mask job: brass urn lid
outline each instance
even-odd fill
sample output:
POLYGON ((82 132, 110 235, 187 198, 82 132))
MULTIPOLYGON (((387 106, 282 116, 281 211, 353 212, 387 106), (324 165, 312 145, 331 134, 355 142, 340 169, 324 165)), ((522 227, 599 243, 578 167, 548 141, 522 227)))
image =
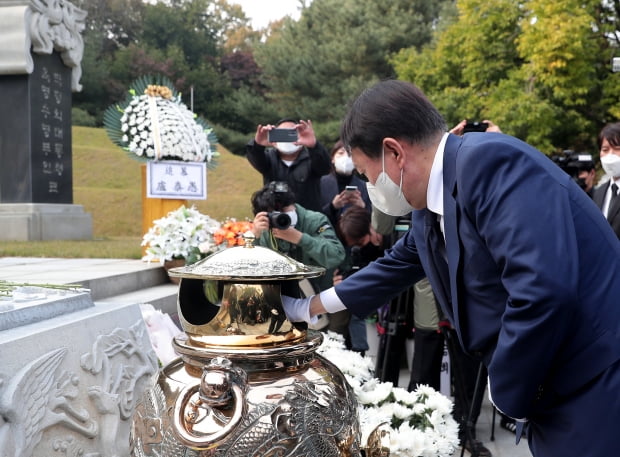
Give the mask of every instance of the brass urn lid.
POLYGON ((251 233, 244 235, 245 245, 241 246, 231 247, 211 255, 193 264, 182 267, 173 268, 168 271, 170 276, 183 278, 221 280, 234 282, 288 280, 318 277, 325 273, 325 267, 308 266, 285 255, 264 247, 253 245, 254 237, 251 233))
POLYGON ((289 257, 270 249, 253 245, 254 235, 244 235, 245 246, 232 247, 214 254, 194 264, 169 270, 169 275, 181 278, 178 295, 178 310, 179 320, 188 338, 175 340, 177 350, 187 356, 194 353, 194 358, 200 358, 202 354, 218 348, 239 349, 294 344, 305 338, 306 332, 288 320, 282 306, 281 295, 281 285, 289 281, 320 276, 326 271, 323 267, 307 266, 289 257))

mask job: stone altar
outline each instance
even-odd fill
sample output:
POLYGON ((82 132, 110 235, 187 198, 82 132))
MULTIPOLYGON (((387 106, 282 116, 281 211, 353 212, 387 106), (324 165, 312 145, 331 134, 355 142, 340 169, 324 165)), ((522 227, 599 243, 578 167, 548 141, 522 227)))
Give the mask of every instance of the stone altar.
POLYGON ((0 97, 3 109, 0 113, 0 225, 0 240, 92 239, 92 217, 83 210, 82 205, 73 205, 72 149, 71 144, 71 93, 80 90, 81 62, 83 51, 82 33, 86 13, 65 0, 0 0, 0 97), (64 223, 58 224, 57 214, 61 211, 64 223), (59 205, 57 209, 50 206, 59 205))
POLYGON ((82 290, 60 296, 56 292, 46 299, 38 289, 30 299, 12 303, 6 299, 0 301, 0 350, 0 454, 4 457, 126 457, 129 453, 130 421, 137 401, 158 371, 158 362, 152 348, 139 305, 97 305, 93 303, 89 293, 82 290))

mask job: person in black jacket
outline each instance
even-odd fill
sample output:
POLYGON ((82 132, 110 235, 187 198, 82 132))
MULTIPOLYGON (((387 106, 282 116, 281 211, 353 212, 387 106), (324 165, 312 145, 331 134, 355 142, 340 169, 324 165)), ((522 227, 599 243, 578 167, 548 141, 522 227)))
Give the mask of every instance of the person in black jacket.
POLYGON ((332 148, 330 152, 333 168, 332 172, 321 177, 320 183, 322 203, 322 212, 327 215, 333 225, 337 226, 340 217, 345 210, 351 206, 357 206, 366 209, 370 215, 372 207, 367 191, 366 184, 354 171, 354 167, 350 153, 346 151, 341 140, 338 140, 332 148))
POLYGON ((248 160, 253 167, 262 174, 265 186, 274 181, 287 182, 291 191, 295 194, 296 202, 305 208, 314 211, 321 211, 321 198, 320 177, 331 172, 331 158, 326 148, 317 140, 310 120, 300 120, 298 124, 294 119, 288 119, 279 120, 275 125, 258 125, 255 136, 246 146, 246 153, 248 160), (269 141, 269 131, 276 128, 296 129, 298 138, 296 142, 285 142, 273 143, 269 141))
POLYGON ((600 159, 602 167, 609 179, 606 183, 600 185, 593 190, 592 198, 596 204, 601 210, 619 239, 620 239, 620 129, 620 122, 608 124, 600 131, 598 140, 600 151, 600 159))

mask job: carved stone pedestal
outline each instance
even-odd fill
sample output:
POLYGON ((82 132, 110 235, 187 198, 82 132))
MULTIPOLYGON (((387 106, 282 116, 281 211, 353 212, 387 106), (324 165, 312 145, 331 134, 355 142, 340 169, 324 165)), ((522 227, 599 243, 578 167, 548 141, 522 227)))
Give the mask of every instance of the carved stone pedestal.
MULTIPOLYGON (((35 318, 28 324, 0 331, 0 448, 3 457, 124 457, 129 455, 129 428, 135 404, 158 371, 157 359, 152 349, 144 322, 138 305, 94 305, 87 292, 71 298, 70 311, 49 319, 36 320, 36 306, 31 306, 35 318), (82 305, 76 305, 75 300, 83 300, 82 305)), ((0 319, 7 319, 7 314, 0 312, 0 319)), ((18 325, 24 322, 20 315, 18 325)))

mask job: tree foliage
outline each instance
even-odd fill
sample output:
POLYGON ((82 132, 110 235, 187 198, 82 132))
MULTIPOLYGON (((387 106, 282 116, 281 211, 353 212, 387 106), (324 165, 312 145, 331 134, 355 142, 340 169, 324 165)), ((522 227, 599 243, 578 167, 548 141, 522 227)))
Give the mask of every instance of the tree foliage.
POLYGON ((402 49, 392 60, 399 78, 414 82, 424 90, 440 109, 450 123, 454 124, 463 119, 492 119, 507 133, 517 136, 549 153, 559 149, 593 150, 593 141, 604 119, 618 108, 605 94, 618 93, 618 86, 609 71, 610 50, 618 47, 609 39, 617 24, 610 22, 612 8, 619 3, 594 0, 529 0, 518 2, 507 0, 486 1, 480 0, 458 0, 455 5, 456 10, 446 14, 431 43, 422 49, 402 49))
POLYGON ((321 120, 325 122, 340 119, 349 100, 370 83, 379 79, 394 76, 394 70, 386 57, 403 47, 420 46, 430 39, 432 26, 440 2, 417 0, 375 0, 362 2, 355 0, 313 0, 309 7, 303 10, 299 21, 286 20, 278 27, 274 29, 264 44, 256 49, 256 59, 263 72, 263 82, 268 88, 268 97, 283 115, 321 120))
POLYGON ((452 125, 464 118, 493 120, 507 133, 515 135, 549 153, 559 149, 594 150, 594 139, 603 123, 620 119, 620 75, 610 72, 611 57, 620 57, 620 0, 495 0, 491 2, 480 0, 299 0, 301 19, 284 18, 263 30, 253 30, 241 7, 226 0, 102 0, 97 2, 77 0, 76 4, 89 12, 84 33, 83 92, 74 95, 75 106, 98 118, 109 105, 123 99, 130 84, 138 77, 157 74, 171 79, 187 104, 212 124, 222 128, 236 144, 227 146, 238 152, 259 123, 271 122, 284 116, 311 119, 322 142, 334 141, 347 104, 364 88, 378 80, 393 77, 411 81, 423 89, 452 125))

